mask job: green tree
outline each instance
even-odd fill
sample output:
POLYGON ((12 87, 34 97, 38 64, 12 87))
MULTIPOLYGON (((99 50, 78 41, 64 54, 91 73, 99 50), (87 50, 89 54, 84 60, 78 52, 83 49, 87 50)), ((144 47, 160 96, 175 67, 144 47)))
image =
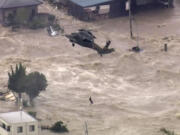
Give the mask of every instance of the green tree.
POLYGON ((66 126, 67 125, 63 125, 65 124, 61 121, 57 121, 50 129, 51 131, 59 133, 66 132, 68 132, 68 130, 66 126))
POLYGON ((25 87, 26 77, 26 67, 24 66, 20 63, 17 65, 16 63, 16 66, 15 71, 11 65, 11 72, 8 72, 9 79, 8 80, 8 88, 14 92, 18 93, 19 100, 21 98, 21 94, 26 91, 25 90, 26 85, 25 87))
POLYGON ((30 103, 32 103, 33 99, 38 96, 41 91, 45 90, 47 86, 47 82, 46 77, 41 73, 37 72, 33 72, 27 75, 26 84, 26 91, 25 91, 29 97, 30 99, 30 103))

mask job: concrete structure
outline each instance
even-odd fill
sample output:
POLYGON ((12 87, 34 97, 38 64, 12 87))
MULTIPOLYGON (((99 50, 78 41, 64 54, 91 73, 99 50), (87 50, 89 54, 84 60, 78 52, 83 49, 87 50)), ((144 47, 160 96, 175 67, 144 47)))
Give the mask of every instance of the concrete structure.
POLYGON ((92 19, 94 17, 98 15, 100 8, 100 6, 109 5, 113 1, 111 0, 69 0, 68 5, 69 9, 68 7, 68 12, 69 14, 74 16, 80 19, 81 20, 88 21, 92 19))
MULTIPOLYGON (((92 19, 92 18, 97 16, 97 18, 98 18, 100 14, 100 10, 104 8, 101 7, 105 6, 108 7, 107 13, 106 11, 106 16, 111 17, 116 17, 126 15, 128 15, 128 11, 127 7, 128 3, 128 0, 69 0, 68 7, 69 7, 68 12, 71 15, 80 19, 81 20, 88 21, 92 19)), ((149 4, 153 4, 162 3, 161 0, 131 0, 131 11, 134 12, 136 11, 138 6, 146 5, 149 4)), ((166 3, 166 1, 169 3, 173 3, 173 0, 164 0, 166 3)))
POLYGON ((17 21, 23 22, 28 21, 34 16, 37 12, 37 7, 40 3, 41 4, 43 3, 37 0, 0 0, 0 23, 3 23, 7 21, 8 17, 10 17, 10 16, 17 21))
POLYGON ((31 116, 25 112, 21 111, 17 111, 19 112, 15 112, 1 113, 0 116, 0 135, 38 135, 38 121, 31 116))

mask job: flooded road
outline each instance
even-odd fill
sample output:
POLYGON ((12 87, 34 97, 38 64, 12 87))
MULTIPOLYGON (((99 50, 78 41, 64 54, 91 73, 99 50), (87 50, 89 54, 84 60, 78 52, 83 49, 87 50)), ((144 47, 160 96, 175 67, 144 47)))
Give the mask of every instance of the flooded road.
MULTIPOLYGON (((65 122, 70 131, 68 134, 75 135, 84 135, 84 121, 88 123, 89 134, 102 135, 144 135, 161 134, 158 129, 165 127, 179 133, 180 129, 179 120, 176 116, 180 111, 180 48, 179 44, 180 40, 180 32, 179 28, 180 22, 180 2, 176 0, 174 9, 162 9, 146 10, 135 15, 135 21, 133 25, 134 36, 139 35, 138 45, 144 50, 140 54, 127 51, 138 43, 136 41, 129 38, 129 26, 128 17, 124 17, 89 23, 81 22, 54 9, 45 4, 41 7, 40 11, 50 12, 57 15, 60 19, 60 23, 64 28, 66 33, 72 32, 80 28, 90 28, 97 38, 96 42, 102 46, 109 38, 112 42, 112 46, 117 50, 113 53, 101 57, 93 50, 81 47, 77 45, 73 48, 67 39, 63 36, 53 37, 49 37, 46 30, 39 30, 35 31, 27 30, 21 30, 17 32, 12 32, 6 28, 0 27, 0 85, 0 90, 6 90, 8 77, 6 73, 10 70, 10 66, 20 62, 26 65, 28 72, 37 71, 44 73, 48 81, 48 86, 47 90, 41 93, 39 97, 35 99, 35 106, 24 110, 30 110, 37 111, 38 118, 45 120, 55 121, 59 119, 65 122), (168 52, 162 51, 165 42, 168 44, 168 52), (90 105, 88 98, 92 97, 94 104, 90 105)), ((0 112, 12 111, 16 110, 15 103, 0 101, 0 112)), ((46 132, 43 134, 51 134, 46 132)))

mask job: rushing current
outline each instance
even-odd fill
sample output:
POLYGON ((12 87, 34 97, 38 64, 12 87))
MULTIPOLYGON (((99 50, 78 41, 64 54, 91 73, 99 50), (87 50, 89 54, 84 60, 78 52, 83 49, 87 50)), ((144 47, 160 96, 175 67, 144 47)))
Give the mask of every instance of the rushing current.
MULTIPOLYGON (((36 111, 38 117, 43 125, 49 125, 58 120, 64 121, 70 131, 68 134, 73 135, 84 135, 84 123, 87 122, 88 126, 89 135, 142 135, 163 134, 158 130, 163 127, 172 130, 179 134, 180 130, 180 126, 178 117, 180 112, 180 12, 180 1, 175 0, 175 8, 171 9, 165 8, 144 10, 139 12, 134 16, 133 27, 133 33, 135 37, 132 41, 129 37, 129 22, 128 17, 123 17, 112 19, 107 19, 89 23, 79 21, 67 15, 63 12, 53 8, 44 3, 40 8, 39 12, 48 12, 55 15, 59 18, 60 25, 65 28, 65 33, 70 33, 82 28, 89 28, 97 38, 95 42, 103 47, 108 39, 112 41, 111 47, 115 48, 115 52, 100 57, 96 51, 76 45, 73 47, 66 37, 62 35, 55 37, 49 37, 47 31, 44 29, 34 31, 34 30, 21 29, 16 32, 11 32, 10 28, 4 28, 0 25, 0 91, 7 90, 8 71, 10 71, 10 66, 22 62, 27 68, 27 72, 38 71, 44 73, 48 81, 48 88, 38 96, 34 101, 34 107, 23 108, 27 111, 36 111), (138 44, 143 50, 139 53, 130 52, 129 49, 138 44), (168 45, 168 51, 164 53, 163 48, 166 42, 168 45), (91 95, 94 104, 92 106, 88 100, 91 95)), ((14 102, 0 101, 0 112, 15 111, 18 109, 14 102)), ((53 134, 47 131, 41 131, 43 135, 53 134)))

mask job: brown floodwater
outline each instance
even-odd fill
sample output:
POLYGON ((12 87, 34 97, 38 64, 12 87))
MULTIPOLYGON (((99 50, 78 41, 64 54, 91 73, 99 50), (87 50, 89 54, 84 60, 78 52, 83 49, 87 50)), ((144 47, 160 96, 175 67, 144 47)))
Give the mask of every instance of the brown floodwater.
MULTIPOLYGON (((45 29, 41 30, 21 30, 14 32, 7 28, 0 27, 0 90, 6 90, 8 77, 7 73, 10 69, 10 66, 20 62, 26 65, 28 72, 37 71, 41 72, 46 75, 48 82, 48 86, 46 90, 39 95, 34 101, 34 107, 24 109, 29 110, 37 111, 37 116, 44 121, 45 125, 52 121, 61 120, 65 122, 70 131, 68 134, 77 135, 84 135, 84 122, 87 121, 89 134, 100 135, 144 135, 161 134, 158 129, 165 127, 178 133, 180 132, 179 120, 176 115, 180 112, 180 48, 179 44, 180 40, 180 1, 175 0, 175 8, 171 9, 165 8, 152 9, 140 11, 134 16, 133 31, 135 37, 139 36, 132 41, 129 37, 129 24, 128 17, 123 17, 112 19, 100 20, 96 22, 90 23, 81 22, 67 15, 52 8, 45 4, 40 7, 40 12, 50 12, 56 15, 59 19, 61 24, 64 28, 66 33, 70 33, 75 31, 80 28, 90 28, 97 38, 96 41, 102 47, 109 38, 112 42, 111 46, 117 50, 113 53, 101 57, 94 51, 90 49, 78 46, 72 47, 68 40, 63 36, 49 37, 45 29), (138 44, 142 50, 140 53, 134 53, 127 50, 138 44), (168 43, 168 52, 163 52, 164 43, 168 43), (88 98, 92 97, 94 104, 90 105, 88 98)), ((13 102, 0 101, 0 112, 4 112, 18 110, 13 102)), ((47 135, 51 133, 44 132, 47 135)))

